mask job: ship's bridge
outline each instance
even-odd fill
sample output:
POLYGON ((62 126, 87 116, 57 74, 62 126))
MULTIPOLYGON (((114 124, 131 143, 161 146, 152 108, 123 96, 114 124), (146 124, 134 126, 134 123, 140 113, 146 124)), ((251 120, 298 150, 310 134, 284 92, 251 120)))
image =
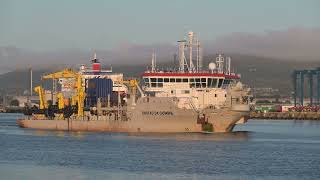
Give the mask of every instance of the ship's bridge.
POLYGON ((189 88, 224 88, 228 87, 229 84, 235 83, 241 78, 240 74, 235 74, 233 73, 229 75, 220 73, 189 73, 169 72, 145 72, 142 76, 146 90, 149 89, 149 90, 154 89, 158 89, 166 87, 168 85, 172 85, 185 84, 189 85, 189 88))

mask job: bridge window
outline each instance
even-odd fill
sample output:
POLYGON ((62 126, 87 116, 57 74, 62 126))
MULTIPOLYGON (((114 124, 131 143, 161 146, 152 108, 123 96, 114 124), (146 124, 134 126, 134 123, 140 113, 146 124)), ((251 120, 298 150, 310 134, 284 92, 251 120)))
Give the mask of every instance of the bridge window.
POLYGON ((151 87, 157 87, 157 83, 151 83, 151 87))
POLYGON ((182 93, 185 94, 190 94, 190 90, 182 90, 182 93))
POLYGON ((207 82, 207 78, 194 78, 196 79, 191 78, 189 79, 190 83, 190 88, 195 88, 193 87, 198 88, 203 88, 210 87, 209 84, 209 83, 212 84, 212 80, 213 82, 212 78, 211 78, 210 82, 208 78, 208 82, 208 86, 206 82, 207 82))
POLYGON ((182 79, 178 78, 177 77, 176 82, 182 82, 182 79))
POLYGON ((229 85, 230 83, 230 79, 225 79, 223 84, 225 85, 229 85))
POLYGON ((158 78, 158 82, 163 82, 163 78, 158 78))
POLYGON ((207 86, 210 87, 211 87, 212 79, 213 78, 208 78, 208 80, 207 84, 208 82, 207 86))
POLYGON ((164 78, 164 82, 169 82, 169 78, 164 78))
POLYGON ((170 82, 175 82, 175 78, 170 78, 170 82))
POLYGON ((147 83, 149 82, 149 78, 144 78, 144 82, 147 83))
POLYGON ((212 88, 216 87, 217 83, 217 79, 213 78, 208 78, 208 81, 207 86, 211 88, 212 88))
POLYGON ((217 87, 218 83, 218 79, 213 79, 212 87, 217 87))
POLYGON ((151 78, 151 82, 156 82, 156 78, 151 78))
POLYGON ((183 82, 188 82, 188 79, 187 78, 183 78, 183 82))
POLYGON ((219 79, 218 84, 218 88, 222 88, 221 87, 223 83, 223 80, 225 79, 219 79))

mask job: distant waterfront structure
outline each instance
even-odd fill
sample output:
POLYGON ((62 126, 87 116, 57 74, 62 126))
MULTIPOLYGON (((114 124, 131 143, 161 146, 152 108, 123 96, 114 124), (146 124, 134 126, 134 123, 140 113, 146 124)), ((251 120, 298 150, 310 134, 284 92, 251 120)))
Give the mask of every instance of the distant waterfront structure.
POLYGON ((319 68, 309 70, 303 69, 305 70, 294 70, 292 74, 293 86, 293 94, 294 106, 301 105, 299 106, 304 106, 305 88, 304 83, 305 85, 305 77, 307 77, 308 81, 307 80, 309 93, 310 102, 310 106, 316 105, 320 105, 320 67, 317 67, 319 68), (314 91, 316 88, 316 103, 314 100, 314 91), (299 99, 299 103, 298 105, 297 99, 299 99))
POLYGON ((30 67, 30 96, 34 95, 33 94, 33 74, 32 67, 30 67))

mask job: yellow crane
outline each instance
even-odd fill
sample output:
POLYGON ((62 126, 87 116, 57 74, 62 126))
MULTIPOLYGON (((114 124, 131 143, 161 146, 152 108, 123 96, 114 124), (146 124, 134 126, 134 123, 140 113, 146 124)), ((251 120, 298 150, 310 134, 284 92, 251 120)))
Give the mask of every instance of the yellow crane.
MULTIPOLYGON (((83 87, 82 84, 82 79, 83 79, 81 75, 71 69, 68 68, 54 73, 42 76, 43 81, 44 80, 51 79, 55 80, 61 78, 74 78, 76 79, 76 83, 75 87, 77 91, 76 95, 72 97, 72 105, 73 105, 77 104, 78 110, 77 116, 79 117, 84 115, 83 111, 84 105, 85 92, 83 87)), ((62 93, 59 93, 57 94, 58 98, 58 105, 59 109, 64 107, 63 97, 62 93)), ((44 102, 44 106, 41 107, 46 108, 47 108, 47 106, 44 102)), ((40 85, 40 89, 42 89, 41 87, 40 85)))
POLYGON ((42 87, 40 86, 36 86, 34 89, 34 90, 39 96, 40 103, 40 107, 38 108, 43 109, 44 109, 48 108, 48 104, 46 100, 44 91, 42 87))
POLYGON ((126 80, 120 81, 120 83, 125 84, 129 87, 130 93, 129 93, 132 99, 132 105, 136 105, 136 98, 137 90, 138 90, 141 96, 141 97, 145 97, 145 95, 143 91, 140 87, 139 85, 139 81, 136 79, 129 79, 131 80, 126 80))
POLYGON ((42 79, 46 80, 47 79, 52 79, 67 78, 76 78, 79 74, 71 69, 69 68, 50 74, 42 76, 42 79))
POLYGON ((63 109, 65 106, 64 102, 63 95, 60 91, 57 95, 58 103, 58 107, 59 109, 63 109))
POLYGON ((137 91, 137 88, 139 92, 142 97, 146 96, 145 95, 143 91, 140 87, 139 85, 139 81, 136 79, 129 79, 131 80, 127 80, 121 81, 121 83, 126 84, 128 85, 131 92, 129 93, 135 95, 136 95, 137 91))

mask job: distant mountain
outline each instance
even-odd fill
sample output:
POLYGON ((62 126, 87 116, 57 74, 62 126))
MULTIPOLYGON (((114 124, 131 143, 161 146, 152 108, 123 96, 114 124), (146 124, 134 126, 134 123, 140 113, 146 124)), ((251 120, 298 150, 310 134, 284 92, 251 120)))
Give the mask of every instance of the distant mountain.
POLYGON ((110 50, 98 50, 100 49, 89 50, 71 49, 51 51, 46 52, 44 51, 39 52, 13 47, 0 47, 0 74, 1 74, 18 69, 25 69, 31 66, 38 69, 45 69, 49 67, 63 67, 71 67, 75 68, 81 64, 85 64, 89 62, 92 58, 95 51, 98 59, 100 59, 103 64, 110 65, 115 65, 137 64, 142 65, 147 63, 151 58, 151 56, 155 49, 157 50, 157 56, 160 61, 172 58, 176 50, 177 50, 175 46, 168 44, 156 44, 151 46, 135 45, 123 45, 120 47, 110 50))
POLYGON ((292 90, 292 82, 291 75, 294 69, 312 69, 320 67, 320 59, 317 61, 296 61, 273 59, 262 57, 251 56, 245 55, 237 55, 233 54, 235 55, 231 55, 233 64, 233 67, 235 67, 237 72, 241 73, 242 77, 242 80, 244 83, 254 87, 270 87, 274 88, 279 89, 282 95, 290 95, 292 90))
MULTIPOLYGON (((320 67, 320 61, 287 61, 253 56, 234 54, 229 54, 232 58, 232 65, 235 69, 236 72, 241 73, 243 82, 254 87, 270 87, 279 89, 282 95, 290 95, 292 88, 291 74, 294 69, 307 69, 320 67)), ((30 79, 29 73, 27 69, 20 70, 17 70, 0 75, 0 90, 7 90, 20 92, 20 93, 27 89, 28 90, 30 86, 29 77, 30 79)), ((149 64, 148 63, 133 65, 134 63, 128 64, 113 65, 113 72, 123 72, 126 77, 140 77, 143 72, 149 64)), ((63 65, 49 67, 37 69, 33 71, 33 75, 34 85, 39 84, 41 74, 53 72, 64 67, 63 65)), ((204 68, 207 68, 208 63, 212 60, 215 55, 204 57, 204 68)), ((172 66, 174 61, 164 60, 160 62, 159 66, 172 66)), ((131 60, 135 63, 135 58, 131 60)))
MULTIPOLYGON (((236 56, 232 55, 236 63, 237 59, 246 62, 255 63, 246 65, 262 64, 267 60, 273 63, 288 64, 288 68, 294 68, 297 64, 299 67, 310 66, 306 63, 320 61, 320 27, 311 28, 297 27, 290 28, 281 30, 268 30, 262 33, 250 33, 240 32, 228 33, 222 36, 219 36, 214 39, 205 39, 199 33, 199 38, 202 42, 203 51, 204 55, 212 55, 218 52, 223 52, 227 54, 235 54, 236 56), (254 56, 243 56, 238 54, 250 55, 254 56), (302 63, 297 63, 292 61, 299 61, 302 63)), ((0 46, 0 74, 19 69, 24 69, 31 66, 34 68, 45 68, 59 65, 67 67, 75 67, 80 64, 88 63, 95 51, 98 57, 104 64, 109 65, 111 64, 115 66, 122 65, 133 64, 142 66, 148 63, 151 58, 151 53, 156 52, 157 56, 157 62, 164 63, 170 59, 173 59, 173 55, 177 53, 178 49, 176 39, 172 39, 170 43, 166 42, 150 44, 139 44, 127 42, 122 43, 115 47, 108 49, 80 49, 72 48, 44 50, 39 51, 26 48, 26 49, 13 46, 0 46)))

